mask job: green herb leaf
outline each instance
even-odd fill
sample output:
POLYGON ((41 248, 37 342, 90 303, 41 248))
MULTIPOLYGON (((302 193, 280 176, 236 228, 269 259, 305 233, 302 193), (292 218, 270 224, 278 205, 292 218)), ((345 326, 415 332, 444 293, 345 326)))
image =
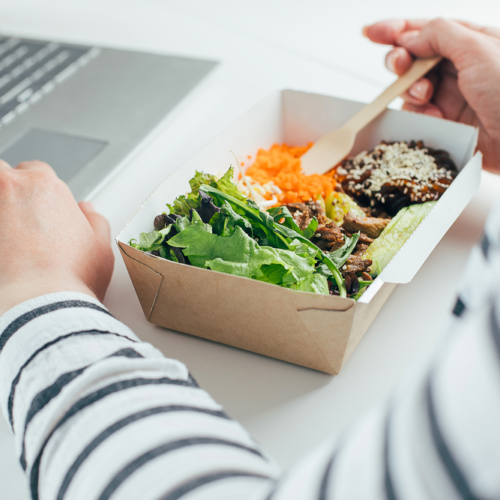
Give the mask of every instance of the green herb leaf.
POLYGON ((218 189, 224 193, 229 195, 241 201, 245 201, 246 197, 239 191, 237 187, 232 180, 234 176, 234 170, 231 166, 226 173, 217 181, 208 183, 213 187, 218 189))
POLYGON ((272 216, 275 222, 285 226, 295 231, 309 240, 313 237, 318 226, 318 222, 315 217, 311 220, 308 226, 305 230, 301 230, 295 221, 293 217, 287 207, 282 206, 268 209, 269 214, 272 216), (279 222, 283 219, 283 222, 279 222))
POLYGON ((352 238, 345 236, 345 244, 340 248, 334 251, 327 254, 328 258, 334 262, 336 266, 340 269, 347 261, 349 257, 354 250, 358 241, 360 236, 359 232, 352 236, 352 238))
POLYGON ((260 276, 259 280, 278 285, 291 281, 293 283, 297 281, 296 277, 294 276, 292 272, 287 269, 281 264, 263 264, 260 269, 262 273, 262 276, 260 276), (286 278, 287 274, 291 275, 291 278, 286 278))
POLYGON ((173 226, 170 225, 159 231, 155 230, 151 232, 147 233, 141 233, 140 236, 139 243, 136 242, 136 240, 131 240, 129 244, 135 248, 144 251, 148 252, 159 250, 162 248, 162 244, 166 237, 171 231, 173 226))
POLYGON ((206 184, 210 185, 216 182, 216 178, 214 175, 196 171, 195 175, 189 182, 191 189, 191 194, 196 195, 197 197, 201 185, 206 184))
POLYGON ((244 217, 235 212, 227 201, 224 201, 220 209, 220 213, 214 215, 210 222, 216 234, 223 236, 228 236, 233 232, 236 226, 241 227, 245 232, 251 236, 253 235, 253 229, 251 223, 244 217))
POLYGON ((263 245, 264 240, 270 247, 287 249, 289 241, 281 234, 275 231, 275 226, 273 218, 266 212, 262 211, 256 204, 254 208, 250 203, 243 202, 213 187, 204 185, 202 188, 203 191, 211 195, 216 205, 220 207, 227 201, 230 206, 237 214, 248 220, 252 227, 254 236, 259 239, 259 244, 263 245))
POLYGON ((191 218, 191 224, 198 223, 203 223, 203 222, 200 215, 199 214, 196 210, 192 210, 190 214, 191 218))
POLYGON ((184 216, 176 220, 175 225, 175 227, 178 233, 182 232, 185 229, 191 225, 191 223, 188 216, 184 216))
POLYGON ((255 210, 260 210, 260 208, 255 201, 254 201, 250 199, 246 199, 246 204, 251 208, 255 210))
POLYGON ((182 195, 177 198, 174 201, 172 205, 168 204, 167 205, 169 209, 170 213, 182 216, 188 216, 191 209, 195 209, 199 207, 200 202, 198 198, 198 194, 195 195, 191 194, 186 195, 182 195))
POLYGON ((316 248, 305 244, 297 239, 293 239, 289 245, 289 249, 298 255, 306 257, 307 256, 314 258, 318 257, 319 250, 316 246, 316 248))
POLYGON ((232 234, 226 237, 205 232, 199 225, 192 225, 169 240, 169 245, 182 248, 184 253, 189 259, 192 265, 239 276, 242 276, 285 286, 298 283, 314 273, 315 258, 309 257, 302 257, 289 250, 261 247, 237 225, 232 234))

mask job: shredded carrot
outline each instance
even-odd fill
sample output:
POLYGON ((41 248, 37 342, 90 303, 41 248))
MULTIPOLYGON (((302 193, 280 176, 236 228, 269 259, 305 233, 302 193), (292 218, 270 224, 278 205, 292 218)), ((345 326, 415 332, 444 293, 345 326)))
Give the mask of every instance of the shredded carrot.
MULTIPOLYGON (((248 169, 245 174, 262 185, 271 181, 282 190, 282 194, 277 195, 279 203, 305 202, 317 199, 320 194, 325 200, 333 190, 336 184, 333 173, 306 175, 302 173, 300 157, 314 144, 310 143, 305 147, 292 147, 285 144, 281 145, 274 144, 269 151, 259 149, 255 161, 248 169)), ((272 194, 268 194, 267 199, 271 198, 272 194)))

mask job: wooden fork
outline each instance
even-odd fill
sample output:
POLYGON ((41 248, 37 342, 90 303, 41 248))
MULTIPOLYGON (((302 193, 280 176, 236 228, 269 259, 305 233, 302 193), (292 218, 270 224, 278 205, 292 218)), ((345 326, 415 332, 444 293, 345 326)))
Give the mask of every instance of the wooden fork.
POLYGON ((409 70, 401 76, 371 103, 365 106, 344 124, 341 128, 331 131, 319 139, 301 158, 302 169, 307 174, 324 174, 347 157, 351 150, 355 141, 357 133, 384 111, 389 103, 408 89, 414 83, 439 63, 442 58, 438 56, 435 57, 415 60, 409 70))

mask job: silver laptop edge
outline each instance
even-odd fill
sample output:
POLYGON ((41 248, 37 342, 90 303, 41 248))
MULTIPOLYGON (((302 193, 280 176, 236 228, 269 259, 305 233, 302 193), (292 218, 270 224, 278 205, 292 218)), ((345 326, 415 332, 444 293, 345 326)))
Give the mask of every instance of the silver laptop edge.
POLYGON ((152 132, 157 129, 182 101, 217 66, 215 62, 172 56, 103 48, 4 36, 0 41, 0 157, 12 163, 25 160, 38 159, 51 163, 60 177, 67 182, 78 200, 86 198, 107 180, 152 132))

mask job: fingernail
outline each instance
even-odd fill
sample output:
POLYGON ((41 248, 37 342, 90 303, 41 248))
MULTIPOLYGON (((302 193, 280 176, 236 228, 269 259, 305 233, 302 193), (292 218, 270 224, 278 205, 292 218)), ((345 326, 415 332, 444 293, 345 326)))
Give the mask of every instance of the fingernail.
POLYGON ((410 87, 408 91, 409 95, 410 95, 416 99, 420 100, 424 100, 426 97, 426 89, 424 85, 420 83, 417 83, 410 87))
POLYGON ((399 45, 405 45, 412 42, 419 34, 419 31, 409 31, 400 35, 397 41, 399 45))
POLYGON ((397 57, 397 55, 395 51, 393 50, 394 51, 389 52, 386 58, 386 65, 388 69, 392 72, 395 72, 395 61, 397 57))
POLYGON ((369 26, 365 26, 362 30, 362 35, 366 37, 368 37, 368 32, 369 26))
POLYGON ((433 107, 429 107, 424 110, 424 114, 435 117, 439 118, 443 118, 443 114, 440 110, 433 107))

